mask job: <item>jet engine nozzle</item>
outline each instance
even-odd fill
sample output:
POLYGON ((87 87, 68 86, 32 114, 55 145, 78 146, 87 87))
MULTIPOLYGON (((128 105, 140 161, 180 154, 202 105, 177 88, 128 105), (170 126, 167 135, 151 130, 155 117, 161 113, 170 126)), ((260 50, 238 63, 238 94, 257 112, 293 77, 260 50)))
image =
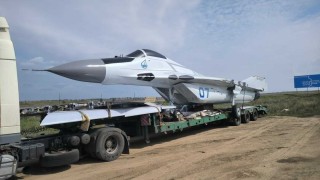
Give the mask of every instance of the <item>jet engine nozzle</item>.
POLYGON ((105 79, 106 73, 105 63, 100 59, 95 59, 93 60, 86 60, 76 61, 64 64, 48 69, 47 71, 54 73, 61 76, 75 80, 87 82, 100 83, 105 79))

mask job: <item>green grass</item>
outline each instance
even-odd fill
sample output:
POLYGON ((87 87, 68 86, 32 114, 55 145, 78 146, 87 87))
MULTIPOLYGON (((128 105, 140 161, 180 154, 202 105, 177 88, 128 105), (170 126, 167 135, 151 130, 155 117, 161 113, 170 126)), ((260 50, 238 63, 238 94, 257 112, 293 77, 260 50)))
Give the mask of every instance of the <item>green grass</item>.
MULTIPOLYGON (((268 107, 268 116, 286 116, 305 117, 309 117, 317 115, 320 115, 320 93, 316 91, 312 91, 310 92, 292 92, 274 93, 262 94, 258 100, 248 103, 243 104, 244 106, 259 105, 263 105, 268 107), (288 111, 284 111, 284 109, 288 109, 288 111)), ((221 108, 230 108, 230 102, 225 104, 221 104, 213 106, 218 109, 221 108)), ((242 106, 239 103, 238 106, 242 106)))
POLYGON ((40 126, 40 115, 39 117, 37 116, 30 116, 26 117, 21 117, 21 131, 26 131, 30 129, 35 127, 40 126))
POLYGON ((37 137, 42 135, 46 135, 58 133, 59 131, 55 129, 43 127, 40 126, 40 116, 29 116, 25 117, 21 117, 21 121, 20 119, 21 125, 21 132, 22 136, 28 138, 32 138, 37 137))
POLYGON ((317 115, 320 115, 320 95, 317 91, 313 91, 311 92, 295 92, 279 93, 275 93, 265 94, 263 95, 256 101, 249 103, 249 105, 264 105, 268 106, 268 111, 269 115, 276 116, 288 116, 305 117, 309 117, 317 115), (284 111, 284 109, 288 109, 288 112, 284 111))

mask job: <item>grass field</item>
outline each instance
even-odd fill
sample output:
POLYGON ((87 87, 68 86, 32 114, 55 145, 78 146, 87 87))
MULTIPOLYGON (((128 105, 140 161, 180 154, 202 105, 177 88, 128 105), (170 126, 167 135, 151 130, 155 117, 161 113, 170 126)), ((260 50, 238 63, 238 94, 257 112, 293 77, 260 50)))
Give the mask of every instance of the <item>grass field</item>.
POLYGON ((316 91, 313 91, 309 92, 294 92, 278 93, 274 93, 264 94, 256 101, 249 103, 251 105, 264 105, 268 106, 268 109, 269 115, 274 116, 287 116, 304 117, 308 117, 316 115, 320 115, 320 93, 316 91))
POLYGON ((40 126, 40 116, 24 116, 26 117, 21 117, 21 133, 24 137, 29 138, 37 137, 38 136, 42 135, 46 134, 45 135, 58 133, 59 131, 55 129, 43 127, 40 126))
MULTIPOLYGON (((320 94, 316 90, 311 92, 295 92, 273 93, 263 94, 258 100, 244 105, 264 105, 268 107, 268 116, 285 116, 308 117, 318 115, 320 115, 320 94)), ((40 116, 30 116, 28 117, 21 117, 21 129, 22 135, 29 137, 33 137, 44 133, 47 134, 57 133, 58 131, 53 129, 45 128, 40 127, 40 116)), ((39 106, 48 104, 53 105, 55 101, 34 101, 32 102, 21 102, 25 105, 39 106)), ((221 105, 215 106, 216 108, 223 107, 230 107, 230 104, 221 105)), ((70 100, 70 102, 76 102, 71 100, 70 100)), ((85 101, 84 99, 80 101, 85 101)))

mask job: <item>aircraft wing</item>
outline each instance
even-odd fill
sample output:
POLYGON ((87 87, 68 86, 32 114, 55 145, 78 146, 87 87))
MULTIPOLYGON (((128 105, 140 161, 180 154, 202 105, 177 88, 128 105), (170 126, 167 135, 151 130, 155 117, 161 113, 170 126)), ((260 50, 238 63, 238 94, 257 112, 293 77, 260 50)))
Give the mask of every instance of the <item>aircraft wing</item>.
POLYGON ((263 91, 267 90, 267 85, 265 79, 265 78, 257 76, 253 76, 241 81, 233 82, 235 81, 221 78, 209 77, 196 77, 186 82, 193 83, 199 83, 204 84, 221 86, 228 87, 233 87, 235 84, 243 89, 254 91, 263 91))
POLYGON ((175 84, 182 83, 196 83, 212 85, 229 87, 233 87, 234 86, 234 82, 235 81, 222 78, 212 77, 201 76, 183 75, 173 75, 165 76, 161 74, 154 74, 150 72, 151 73, 143 73, 135 75, 125 77, 134 79, 138 78, 138 80, 147 81, 153 81, 153 79, 162 80, 160 81, 169 80, 175 82, 177 83, 175 84))
MULTIPOLYGON (((83 115, 85 115, 91 120, 101 119, 109 117, 109 114, 107 110, 95 109, 97 110, 88 110, 68 111, 58 111, 50 113, 48 113, 46 117, 41 122, 40 126, 44 126, 69 123, 83 121, 84 119, 83 115)), ((111 117, 115 117, 124 116, 123 111, 119 110, 111 110, 110 113, 112 115, 111 117)))
POLYGON ((194 79, 189 80, 191 81, 186 81, 192 83, 196 83, 212 85, 228 87, 233 87, 235 85, 233 80, 223 79, 224 78, 208 77, 201 77, 203 76, 199 77, 195 76, 194 79))
MULTIPOLYGON (((173 75, 168 77, 169 79, 177 81, 176 85, 177 84, 182 83, 195 83, 212 85, 216 86, 229 87, 233 87, 236 85, 244 89, 256 91, 265 91, 267 88, 267 84, 264 77, 254 76, 252 76, 248 78, 241 81, 236 81, 228 79, 213 77, 199 76, 183 75, 179 76, 173 75)), ((157 76, 154 78, 159 79, 163 79, 166 77, 157 77, 157 76)))
POLYGON ((147 106, 128 108, 110 109, 110 111, 103 109, 84 110, 72 111, 58 111, 51 113, 48 114, 42 121, 40 125, 43 126, 55 125, 59 124, 63 124, 75 122, 80 122, 85 120, 85 116, 91 120, 89 121, 93 120, 117 117, 128 117, 141 115, 145 114, 156 113, 161 112, 162 109, 174 108, 176 106, 165 106, 146 104, 147 106))

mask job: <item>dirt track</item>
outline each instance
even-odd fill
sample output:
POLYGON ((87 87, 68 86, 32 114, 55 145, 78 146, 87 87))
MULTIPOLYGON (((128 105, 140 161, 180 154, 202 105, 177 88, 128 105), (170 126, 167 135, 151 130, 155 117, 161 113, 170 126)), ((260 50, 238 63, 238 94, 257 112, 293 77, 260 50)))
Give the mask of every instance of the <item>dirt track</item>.
POLYGON ((236 127, 232 126, 219 126, 215 129, 213 126, 191 130, 151 140, 153 142, 148 146, 141 144, 132 144, 130 155, 123 155, 117 160, 109 163, 97 161, 87 158, 74 165, 62 168, 48 169, 35 167, 27 169, 17 177, 28 179, 90 179, 94 180, 101 179, 208 179, 306 179, 320 179, 320 117, 306 118, 282 117, 266 117, 254 122, 236 127))

